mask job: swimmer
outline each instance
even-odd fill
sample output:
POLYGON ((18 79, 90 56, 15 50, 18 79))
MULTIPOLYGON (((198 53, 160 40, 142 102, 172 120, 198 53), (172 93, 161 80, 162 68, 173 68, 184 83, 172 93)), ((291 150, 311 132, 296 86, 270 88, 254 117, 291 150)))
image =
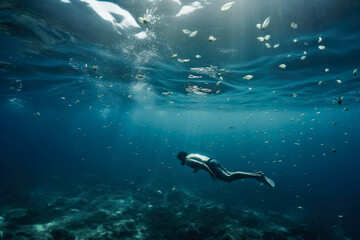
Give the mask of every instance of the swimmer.
POLYGON ((263 172, 250 173, 246 172, 239 172, 241 171, 231 172, 225 168, 216 160, 203 155, 193 153, 189 154, 183 151, 180 151, 177 156, 177 157, 181 162, 182 165, 186 165, 194 169, 194 172, 197 172, 200 168, 208 172, 214 180, 219 179, 229 183, 235 180, 247 178, 252 178, 272 187, 276 184, 270 179, 265 176, 263 172))

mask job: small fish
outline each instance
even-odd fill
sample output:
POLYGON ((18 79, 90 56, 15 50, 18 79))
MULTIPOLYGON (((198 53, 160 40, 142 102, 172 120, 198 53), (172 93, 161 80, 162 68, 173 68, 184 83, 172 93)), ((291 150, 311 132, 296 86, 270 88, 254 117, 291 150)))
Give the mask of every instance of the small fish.
POLYGON ((318 39, 318 43, 321 43, 322 41, 322 37, 319 37, 318 39))
POLYGON ((170 57, 174 58, 178 56, 177 54, 174 54, 170 57))
POLYGON ((325 48, 325 46, 321 45, 320 45, 317 47, 321 50, 324 50, 325 48))
POLYGON ((270 17, 269 17, 265 19, 261 27, 263 28, 261 29, 264 29, 269 25, 270 21, 270 17))
POLYGON ((259 23, 255 25, 257 26, 256 27, 259 29, 263 28, 261 27, 263 26, 259 23))
POLYGON ((354 69, 353 74, 354 76, 357 75, 357 69, 354 69))
POLYGON ((304 60, 306 59, 306 56, 303 56, 299 59, 304 60))
POLYGON ((286 69, 286 65, 284 64, 280 64, 279 67, 283 69, 286 69))
POLYGON ((230 9, 235 2, 230 2, 225 4, 219 9, 222 11, 226 11, 230 9))
POLYGON ((272 47, 274 48, 278 48, 280 45, 281 44, 276 44, 272 47))
POLYGON ((291 22, 290 24, 293 29, 297 29, 298 25, 294 22, 291 22))
POLYGON ((192 37, 196 36, 199 31, 200 30, 198 30, 191 32, 189 35, 189 37, 192 37))
POLYGON ((339 84, 343 83, 342 82, 342 81, 338 79, 338 80, 335 81, 339 84))
POLYGON ((267 48, 271 48, 271 45, 269 43, 265 43, 265 45, 267 48))
POLYGON ((265 38, 261 37, 257 37, 257 39, 261 42, 262 42, 266 39, 265 38))
POLYGON ((263 38, 266 40, 269 40, 271 36, 272 35, 267 35, 263 38))
POLYGON ((201 55, 196 55, 195 57, 198 59, 202 58, 201 57, 201 55))
POLYGON ((189 62, 191 60, 189 59, 180 59, 179 57, 178 61, 182 63, 189 62))
POLYGON ((245 80, 249 80, 253 78, 253 75, 247 75, 242 78, 245 80))

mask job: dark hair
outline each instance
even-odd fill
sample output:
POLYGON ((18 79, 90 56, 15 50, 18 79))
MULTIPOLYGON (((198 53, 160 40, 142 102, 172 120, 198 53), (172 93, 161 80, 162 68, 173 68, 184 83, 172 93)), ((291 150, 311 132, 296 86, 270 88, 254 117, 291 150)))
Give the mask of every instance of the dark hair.
POLYGON ((188 154, 186 152, 182 151, 181 151, 177 154, 177 158, 181 161, 182 166, 183 165, 185 164, 185 159, 188 154))

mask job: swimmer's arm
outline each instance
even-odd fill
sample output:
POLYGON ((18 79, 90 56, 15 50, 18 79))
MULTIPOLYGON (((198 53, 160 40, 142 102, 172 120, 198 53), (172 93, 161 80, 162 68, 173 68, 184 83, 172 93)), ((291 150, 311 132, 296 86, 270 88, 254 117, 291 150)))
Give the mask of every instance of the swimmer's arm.
POLYGON ((202 169, 208 172, 213 178, 216 177, 215 175, 207 165, 203 163, 196 160, 191 159, 187 159, 186 164, 190 167, 194 169, 194 172, 196 172, 199 170, 197 169, 202 169))

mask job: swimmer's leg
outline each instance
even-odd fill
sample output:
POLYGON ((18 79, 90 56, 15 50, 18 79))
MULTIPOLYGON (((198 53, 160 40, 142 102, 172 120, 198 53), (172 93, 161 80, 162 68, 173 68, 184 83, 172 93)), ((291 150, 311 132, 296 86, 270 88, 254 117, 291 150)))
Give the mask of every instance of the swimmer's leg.
POLYGON ((263 172, 252 173, 242 172, 232 172, 234 173, 230 173, 229 178, 230 178, 230 182, 235 180, 247 178, 252 178, 257 180, 274 188, 275 184, 271 179, 264 176, 263 172))

